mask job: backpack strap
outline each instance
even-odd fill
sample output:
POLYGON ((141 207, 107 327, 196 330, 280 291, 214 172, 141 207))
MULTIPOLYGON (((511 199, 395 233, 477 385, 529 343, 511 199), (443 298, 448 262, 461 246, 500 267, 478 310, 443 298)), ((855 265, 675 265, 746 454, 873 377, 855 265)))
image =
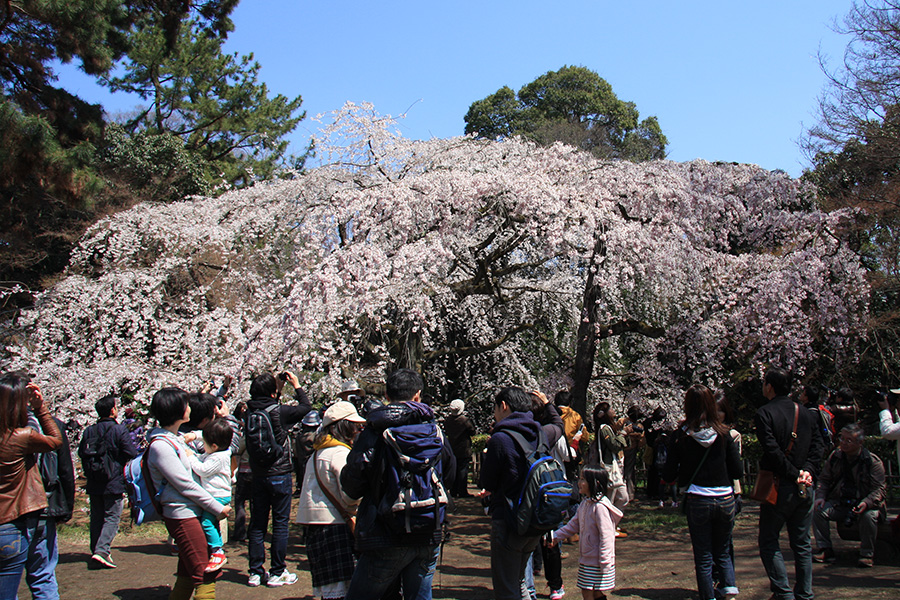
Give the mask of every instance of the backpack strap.
POLYGON ((161 518, 162 516, 162 506, 159 500, 158 496, 164 488, 167 482, 163 479, 161 488, 157 491, 149 469, 149 452, 153 442, 161 439, 167 442, 175 451, 180 459, 180 452, 175 443, 168 439, 163 435, 159 435, 150 440, 141 461, 141 468, 143 477, 149 493, 152 505, 161 518))

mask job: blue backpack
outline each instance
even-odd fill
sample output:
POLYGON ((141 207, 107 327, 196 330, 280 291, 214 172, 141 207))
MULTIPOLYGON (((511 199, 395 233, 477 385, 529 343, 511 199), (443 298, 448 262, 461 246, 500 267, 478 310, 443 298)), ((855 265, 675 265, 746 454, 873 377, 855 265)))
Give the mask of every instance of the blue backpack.
POLYGON ((439 428, 434 422, 391 427, 384 430, 382 436, 385 443, 387 459, 383 482, 383 492, 377 508, 378 517, 393 533, 426 533, 440 528, 445 519, 448 497, 443 484, 441 454, 443 446, 443 438, 439 428))
POLYGON ((126 490, 129 501, 132 522, 136 525, 140 525, 146 522, 160 519, 162 511, 158 498, 165 486, 165 481, 159 491, 156 491, 152 480, 147 462, 147 458, 151 444, 158 440, 163 440, 170 444, 177 454, 178 450, 174 443, 164 437, 160 436, 152 439, 143 453, 127 463, 124 468, 124 475, 126 490))
POLYGON ((527 460, 528 468, 521 494, 518 499, 508 499, 512 524, 519 535, 536 535, 557 529, 565 520, 574 488, 566 479, 563 467, 550 454, 543 436, 533 448, 520 432, 503 430, 503 432, 511 437, 527 460))

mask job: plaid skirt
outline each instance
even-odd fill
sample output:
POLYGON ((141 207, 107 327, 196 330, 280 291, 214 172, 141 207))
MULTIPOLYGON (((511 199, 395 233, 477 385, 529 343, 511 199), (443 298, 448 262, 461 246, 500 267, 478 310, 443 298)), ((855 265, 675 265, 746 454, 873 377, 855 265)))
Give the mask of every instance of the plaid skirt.
POLYGON ((306 531, 306 547, 313 588, 320 588, 331 584, 351 580, 355 567, 355 557, 353 551, 353 538, 345 523, 328 525, 308 525, 306 531))

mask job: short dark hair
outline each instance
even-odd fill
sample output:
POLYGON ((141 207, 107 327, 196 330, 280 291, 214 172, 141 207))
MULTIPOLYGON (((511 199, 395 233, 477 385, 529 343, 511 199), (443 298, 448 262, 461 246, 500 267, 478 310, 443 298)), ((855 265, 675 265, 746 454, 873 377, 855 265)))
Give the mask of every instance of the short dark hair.
POLYGON ((495 405, 499 407, 503 401, 507 404, 511 411, 516 412, 527 412, 531 411, 532 403, 530 395, 521 387, 504 387, 498 392, 495 398, 495 405))
POLYGON ((787 370, 776 367, 771 367, 766 372, 764 378, 764 382, 772 386, 776 395, 783 396, 790 394, 791 384, 791 377, 787 370))
POLYGON ((855 437, 857 441, 864 442, 865 440, 865 434, 863 428, 859 424, 855 423, 850 423, 842 427, 841 433, 846 433, 855 437))
POLYGON ((423 391, 424 383, 422 377, 416 372, 410 369, 399 369, 390 374, 387 378, 385 384, 385 394, 389 401, 394 402, 401 402, 411 400, 417 393, 423 391))
POLYGON ((846 387, 840 389, 837 393, 838 398, 842 403, 846 405, 850 405, 854 403, 854 394, 852 390, 846 387))
POLYGON ((571 402, 571 393, 566 390, 562 390, 557 392, 554 398, 554 404, 558 407, 566 406, 570 406, 571 402))
POLYGON ((581 476, 587 483, 590 497, 598 500, 606 494, 609 483, 609 476, 607 471, 599 464, 588 464, 583 467, 581 476))
POLYGON ((151 401, 150 408, 150 413, 157 421, 161 427, 166 427, 173 424, 183 418, 185 410, 189 403, 189 393, 177 387, 168 387, 160 390, 155 393, 151 401))
POLYGON ((818 404, 820 395, 818 389, 814 386, 808 385, 804 387, 804 392, 807 398, 808 403, 816 405, 818 404))
POLYGON ((213 419, 215 416, 215 411, 218 401, 217 397, 207 393, 195 393, 189 395, 189 403, 191 407, 191 412, 189 424, 194 429, 199 428, 201 423, 208 419, 213 419))
POLYGON ((220 450, 228 448, 232 441, 233 435, 233 431, 227 420, 223 418, 216 418, 205 425, 202 431, 204 441, 211 446, 214 445, 220 450))
POLYGON ((252 380, 250 387, 250 397, 274 397, 277 392, 277 383, 274 376, 270 373, 266 372, 258 375, 252 380))
POLYGON ((117 399, 115 395, 108 395, 98 399, 94 406, 97 413, 100 418, 108 418, 111 414, 117 399))

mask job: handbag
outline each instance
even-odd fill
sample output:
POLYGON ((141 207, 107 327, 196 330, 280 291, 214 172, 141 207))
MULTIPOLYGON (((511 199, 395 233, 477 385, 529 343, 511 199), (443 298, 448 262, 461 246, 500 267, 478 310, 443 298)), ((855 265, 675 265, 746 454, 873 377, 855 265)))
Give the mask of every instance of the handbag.
POLYGON ((598 453, 600 457, 600 461, 609 475, 609 487, 620 487, 625 486, 624 473, 624 467, 622 459, 617 454, 613 454, 611 462, 607 463, 603 460, 603 445, 604 440, 607 436, 603 434, 604 428, 609 430, 609 438, 612 436, 612 429, 607 425, 603 425, 601 429, 601 439, 598 439, 598 453))
POLYGON ((347 511, 344 507, 331 493, 320 477, 317 467, 316 459, 318 452, 313 457, 312 465, 319 487, 331 503, 338 511, 344 519, 351 535, 355 535, 355 525, 356 521, 355 517, 347 511))
MULTIPOLYGON (((759 469, 753 490, 750 495, 751 499, 758 501, 762 503, 772 505, 776 504, 778 495, 778 478, 773 471, 763 469, 759 469)), ((790 442, 785 452, 785 456, 789 455, 793 447, 797 430, 799 411, 799 406, 794 402, 794 418, 790 442)))

